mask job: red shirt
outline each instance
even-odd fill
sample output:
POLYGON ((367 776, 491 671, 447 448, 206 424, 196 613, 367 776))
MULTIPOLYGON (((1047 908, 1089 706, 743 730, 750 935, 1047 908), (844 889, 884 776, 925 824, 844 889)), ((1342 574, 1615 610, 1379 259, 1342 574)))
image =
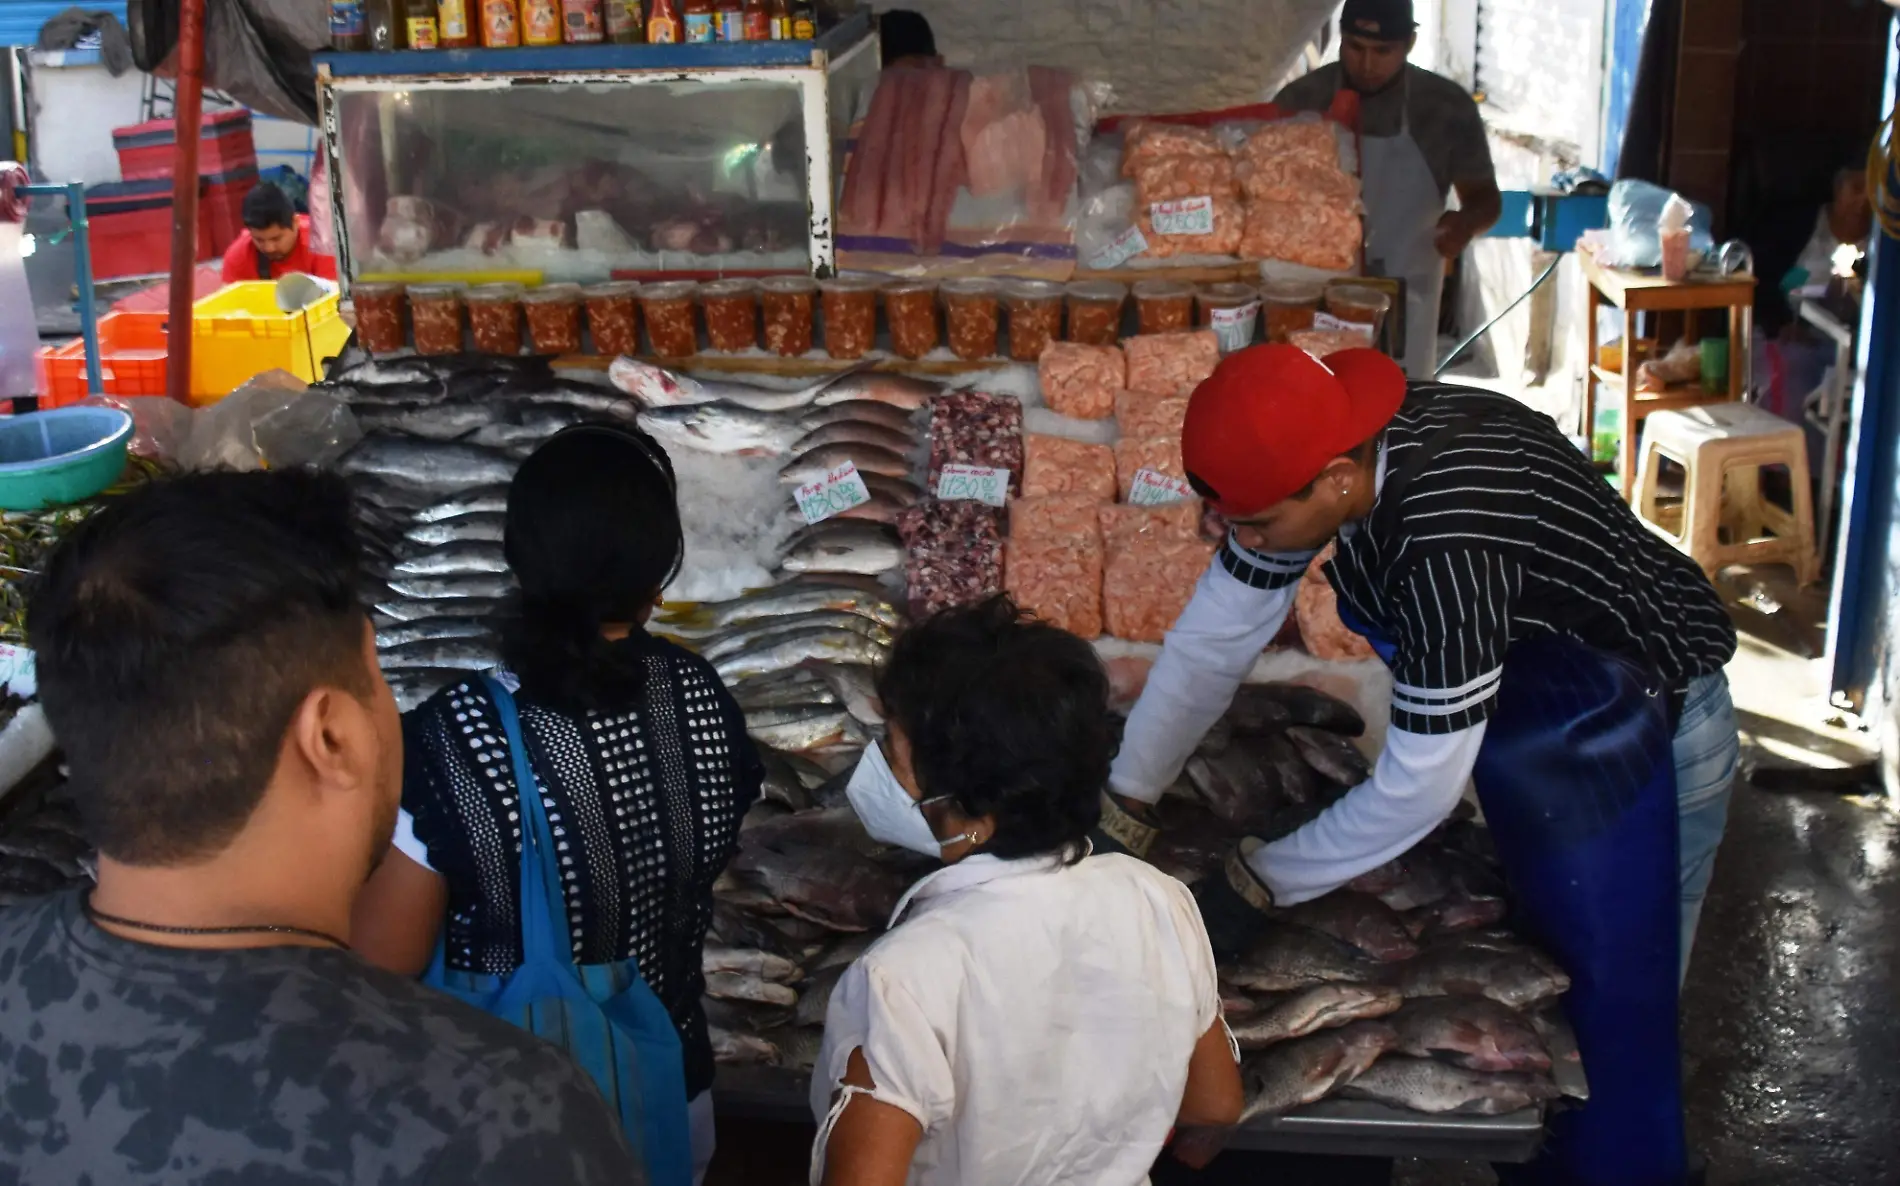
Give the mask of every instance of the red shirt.
POLYGON ((310 229, 308 215, 295 215, 297 234, 297 245, 288 257, 281 261, 270 262, 268 275, 259 274, 260 255, 247 231, 239 236, 224 253, 222 265, 222 282, 227 284, 236 282, 278 278, 289 273, 298 272, 333 281, 337 279, 337 262, 334 256, 314 253, 310 247, 310 229))

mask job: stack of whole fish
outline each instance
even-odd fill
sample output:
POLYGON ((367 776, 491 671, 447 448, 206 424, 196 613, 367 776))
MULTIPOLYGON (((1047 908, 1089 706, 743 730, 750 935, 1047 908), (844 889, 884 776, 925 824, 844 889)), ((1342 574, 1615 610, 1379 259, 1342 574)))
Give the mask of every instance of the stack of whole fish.
MULTIPOLYGON (((1335 1094, 1370 1099, 1414 1111, 1493 1115, 1525 1108, 1557 1096, 1539 1010, 1569 988, 1568 976, 1549 957, 1497 927, 1508 915, 1505 886, 1486 830, 1464 809, 1410 852, 1321 898, 1282 909, 1249 950, 1221 967, 1224 1014, 1246 1060, 1247 1117, 1278 1114, 1335 1094)), ((1189 882, 1212 872, 1244 834, 1277 839, 1313 819, 1371 773, 1371 765, 1352 742, 1364 723, 1353 708, 1315 689, 1292 685, 1246 686, 1187 763, 1183 779, 1155 810, 1162 832, 1148 858, 1161 868, 1189 882)))
POLYGON ((351 483, 379 582, 372 590, 379 657, 402 708, 411 708, 439 687, 498 662, 489 618, 514 586, 502 550, 507 487, 522 458, 553 434, 584 419, 633 419, 638 410, 626 397, 603 385, 552 373, 544 360, 449 356, 377 360, 344 358, 320 388, 347 402, 366 435, 334 467, 351 483))

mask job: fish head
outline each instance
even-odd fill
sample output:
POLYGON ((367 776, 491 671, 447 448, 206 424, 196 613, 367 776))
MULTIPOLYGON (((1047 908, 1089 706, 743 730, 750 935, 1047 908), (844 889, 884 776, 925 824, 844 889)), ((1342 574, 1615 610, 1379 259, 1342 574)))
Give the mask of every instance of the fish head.
POLYGON ((651 407, 662 407, 701 402, 698 384, 663 367, 622 356, 609 366, 609 379, 615 388, 651 407))

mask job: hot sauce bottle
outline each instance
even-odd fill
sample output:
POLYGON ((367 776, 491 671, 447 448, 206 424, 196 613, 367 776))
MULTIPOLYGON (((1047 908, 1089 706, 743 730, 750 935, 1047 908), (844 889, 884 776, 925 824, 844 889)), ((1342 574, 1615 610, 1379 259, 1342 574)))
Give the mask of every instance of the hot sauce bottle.
POLYGON ((651 44, 677 44, 685 39, 683 22, 674 0, 652 0, 646 25, 646 41, 651 44))
POLYGON ((683 0, 685 40, 690 43, 705 43, 716 40, 715 18, 710 0, 683 0))

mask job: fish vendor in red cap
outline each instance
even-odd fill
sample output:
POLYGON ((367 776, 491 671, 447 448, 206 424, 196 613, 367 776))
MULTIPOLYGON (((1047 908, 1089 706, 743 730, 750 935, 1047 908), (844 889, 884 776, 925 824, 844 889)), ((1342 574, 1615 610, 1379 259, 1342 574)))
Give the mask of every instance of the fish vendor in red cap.
POLYGON ((1320 548, 1338 543, 1326 572, 1344 622, 1369 640, 1392 673, 1390 729, 1371 776, 1303 827, 1269 843, 1250 837, 1195 890, 1216 952, 1241 952, 1275 909, 1319 897, 1404 854, 1445 821, 1473 780, 1525 931, 1554 955, 1573 979, 1565 1001, 1592 1090, 1588 1105, 1556 1116, 1534 1182, 1660 1186, 1686 1181, 1677 1024, 1678 988, 1723 827, 1739 745, 1724 669, 1737 638, 1719 597, 1696 564, 1644 527, 1552 420, 1501 394, 1406 378, 1394 361, 1373 350, 1347 350, 1319 360, 1290 345, 1258 345, 1230 355, 1192 395, 1182 435, 1190 483, 1232 528, 1170 633, 1129 720, 1104 805, 1104 833, 1138 854, 1152 836, 1144 812, 1174 780, 1292 609, 1298 583, 1320 548))

